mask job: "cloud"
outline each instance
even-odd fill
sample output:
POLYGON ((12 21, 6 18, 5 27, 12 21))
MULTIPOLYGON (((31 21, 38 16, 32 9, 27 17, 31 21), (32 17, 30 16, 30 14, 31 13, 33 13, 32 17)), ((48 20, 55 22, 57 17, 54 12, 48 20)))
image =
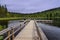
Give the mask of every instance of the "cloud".
POLYGON ((13 11, 17 12, 28 13, 41 11, 46 10, 53 8, 60 7, 60 0, 1 0, 0 3, 2 4, 6 4, 9 11, 12 11, 15 12, 13 11))

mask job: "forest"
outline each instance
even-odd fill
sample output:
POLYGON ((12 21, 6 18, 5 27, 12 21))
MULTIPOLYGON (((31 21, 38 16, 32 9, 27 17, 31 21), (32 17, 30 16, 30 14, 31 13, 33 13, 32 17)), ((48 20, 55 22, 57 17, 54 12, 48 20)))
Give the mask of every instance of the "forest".
POLYGON ((60 26, 59 23, 60 25, 60 7, 55 8, 47 10, 40 12, 31 13, 27 14, 21 13, 9 12, 6 6, 7 5, 0 5, 0 30, 4 29, 2 28, 7 28, 8 22, 7 20, 14 19, 12 20, 17 19, 24 19, 22 20, 27 19, 34 19, 43 20, 41 19, 46 20, 53 20, 53 25, 58 26, 60 26))

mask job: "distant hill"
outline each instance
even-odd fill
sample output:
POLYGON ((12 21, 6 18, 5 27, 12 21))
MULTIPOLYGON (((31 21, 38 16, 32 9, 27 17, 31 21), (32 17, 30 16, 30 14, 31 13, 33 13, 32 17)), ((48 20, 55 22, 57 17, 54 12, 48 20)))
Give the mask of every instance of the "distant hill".
POLYGON ((52 17, 53 16, 58 16, 59 18, 60 14, 60 7, 56 8, 55 8, 48 10, 43 11, 41 12, 37 12, 29 15, 37 15, 39 17, 46 17, 47 15, 52 17))
POLYGON ((46 17, 47 18, 50 19, 50 18, 53 19, 53 17, 60 17, 60 7, 57 8, 54 8, 49 10, 46 10, 41 12, 31 13, 31 14, 13 13, 13 12, 9 12, 12 17, 40 18, 39 17, 46 17), (51 17, 52 17, 52 18, 51 17))

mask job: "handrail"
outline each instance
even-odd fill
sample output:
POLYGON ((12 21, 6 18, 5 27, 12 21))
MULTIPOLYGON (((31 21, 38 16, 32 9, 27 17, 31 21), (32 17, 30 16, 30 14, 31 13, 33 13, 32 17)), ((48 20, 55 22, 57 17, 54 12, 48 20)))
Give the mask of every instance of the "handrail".
POLYGON ((25 20, 23 23, 20 24, 20 26, 17 27, 10 27, 3 30, 2 31, 0 31, 0 35, 3 35, 4 33, 8 33, 8 36, 4 40, 7 40, 7 39, 10 40, 11 35, 13 38, 12 39, 14 39, 14 34, 18 31, 22 29, 25 27, 26 23, 28 20, 25 20), (18 28, 17 30, 14 31, 15 28, 18 28), (11 33, 12 32, 12 33, 11 33), (11 34, 10 33, 11 33, 11 34))
POLYGON ((24 27, 20 27, 22 28, 19 28, 14 32, 5 38, 4 40, 6 40, 18 31, 24 27))
POLYGON ((39 39, 42 40, 48 40, 48 39, 40 27, 39 28, 36 21, 35 20, 35 25, 37 30, 38 36, 39 34, 39 39))

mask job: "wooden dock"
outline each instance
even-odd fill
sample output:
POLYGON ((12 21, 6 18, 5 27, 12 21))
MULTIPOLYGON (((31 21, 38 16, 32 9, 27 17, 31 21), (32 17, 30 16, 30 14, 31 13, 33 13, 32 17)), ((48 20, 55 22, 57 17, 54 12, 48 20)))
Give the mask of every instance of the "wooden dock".
POLYGON ((34 40, 34 37, 38 37, 36 30, 36 28, 33 20, 31 20, 21 32, 16 36, 14 40, 34 40))
POLYGON ((8 28, 1 31, 0 30, 0 35, 5 35, 3 34, 7 33, 7 37, 4 38, 4 40, 48 40, 46 36, 40 27, 38 27, 37 22, 36 20, 25 20, 24 22, 19 25, 21 26, 16 27, 8 28), (15 33, 18 33, 16 36, 15 37, 15 33), (16 29, 16 30, 15 31, 15 29, 16 29), (19 31, 20 32, 18 32, 18 31, 19 31))

